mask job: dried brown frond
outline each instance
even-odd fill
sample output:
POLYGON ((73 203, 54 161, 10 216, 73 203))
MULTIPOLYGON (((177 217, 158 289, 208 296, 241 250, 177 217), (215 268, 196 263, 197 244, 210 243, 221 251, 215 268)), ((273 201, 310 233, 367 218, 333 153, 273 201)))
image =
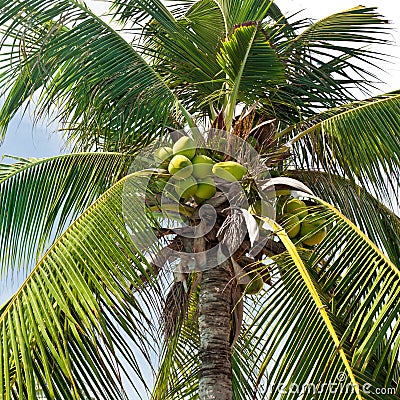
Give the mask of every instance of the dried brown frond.
POLYGON ((254 123, 255 115, 255 111, 253 107, 249 112, 239 118, 235 123, 233 127, 232 133, 237 136, 243 139, 243 140, 247 140, 254 123))
POLYGON ((212 121, 211 127, 214 129, 226 130, 225 112, 222 110, 221 110, 213 122, 212 121))
POLYGON ((242 325, 243 319, 243 296, 242 291, 240 285, 234 285, 232 288, 232 301, 231 305, 232 309, 231 323, 230 342, 231 346, 233 346, 239 336, 242 325))
POLYGON ((187 292, 185 288, 184 282, 174 282, 171 287, 166 297, 162 315, 162 325, 164 334, 167 341, 168 341, 170 337, 174 335, 180 328, 187 315, 188 303, 189 297, 187 292))

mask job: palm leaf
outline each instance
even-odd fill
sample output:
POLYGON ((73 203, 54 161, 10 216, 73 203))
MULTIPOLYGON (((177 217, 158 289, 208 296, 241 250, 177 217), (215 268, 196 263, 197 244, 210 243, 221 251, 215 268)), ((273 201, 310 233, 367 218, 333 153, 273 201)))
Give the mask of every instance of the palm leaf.
POLYGON ((397 262, 400 258, 400 218, 386 207, 363 188, 354 184, 350 181, 341 177, 319 171, 287 171, 288 175, 300 180, 310 187, 315 194, 331 204, 335 205, 339 210, 353 222, 380 248, 384 249, 392 262, 397 262))
POLYGON ((203 0, 190 7, 184 15, 177 20, 173 28, 165 27, 156 20, 152 20, 146 27, 144 35, 144 46, 143 51, 154 60, 154 68, 168 80, 187 109, 194 114, 199 114, 208 107, 208 102, 204 100, 222 86, 221 70, 216 60, 216 56, 221 44, 221 40, 225 35, 224 21, 219 7, 211 0, 203 0))
POLYGON ((274 85, 284 82, 285 76, 284 67, 271 47, 260 27, 256 23, 244 26, 239 26, 234 31, 223 43, 221 50, 217 57, 219 64, 227 76, 230 92, 228 96, 227 113, 227 128, 229 131, 237 101, 253 102, 260 98, 262 95, 272 89, 274 85))
MULTIPOLYGON (((119 0, 112 0, 113 4, 110 11, 113 13, 115 19, 125 24, 129 22, 132 27, 139 24, 140 25, 147 22, 151 18, 155 20, 164 28, 171 31, 175 26, 176 20, 174 13, 160 0, 129 0, 125 1, 119 0)), ((179 4, 179 10, 187 8, 184 4, 179 4)))
POLYGON ((329 234, 315 250, 296 248, 279 226, 271 222, 279 236, 283 237, 287 252, 274 258, 276 266, 274 284, 265 297, 263 306, 257 313, 248 331, 249 338, 257 341, 258 345, 249 344, 257 353, 263 366, 259 369, 259 382, 269 379, 264 392, 272 399, 280 396, 280 389, 286 390, 285 399, 298 398, 300 392, 292 389, 307 384, 312 385, 321 391, 303 392, 304 398, 339 399, 375 399, 382 398, 377 394, 370 395, 356 390, 346 392, 339 390, 334 391, 322 390, 345 376, 344 385, 357 383, 361 389, 366 382, 371 388, 396 386, 395 373, 398 369, 398 353, 392 353, 391 363, 386 362, 384 354, 397 349, 399 338, 397 331, 397 321, 399 317, 399 308, 394 303, 399 291, 399 271, 357 227, 330 205, 319 200, 322 205, 315 210, 315 215, 325 218, 330 229, 329 234), (381 351, 383 337, 385 351, 381 351), (283 275, 277 280, 278 273, 283 275))
POLYGON ((285 23, 285 18, 278 7, 272 0, 247 0, 239 2, 232 0, 213 0, 218 4, 222 11, 225 19, 226 28, 228 34, 233 32, 235 25, 239 25, 251 21, 263 21, 269 17, 273 20, 278 22, 285 23))
POLYGON ((54 110, 54 104, 59 108, 56 115, 68 130, 68 138, 76 147, 91 150, 94 146, 105 149, 117 149, 147 142, 163 125, 176 104, 176 99, 164 82, 136 51, 119 35, 81 3, 72 0, 58 3, 56 8, 52 1, 41 3, 36 2, 16 4, 6 0, 2 5, 1 25, 8 27, 4 34, 2 65, 5 71, 1 78, 2 92, 8 95, 0 113, 2 136, 12 115, 39 90, 37 115, 45 115, 54 110), (27 6, 29 10, 28 21, 20 18, 27 6), (137 128, 141 130, 140 135, 136 133, 137 128))
MULTIPOLYGON (((338 103, 344 103, 354 100, 354 88, 358 88, 365 93, 377 83, 376 65, 386 57, 374 51, 372 45, 377 44, 388 44, 385 35, 388 29, 387 21, 380 16, 374 8, 359 7, 333 14, 314 23, 307 20, 292 21, 289 17, 291 31, 289 32, 278 24, 264 27, 267 35, 286 67, 287 84, 282 86, 268 100, 274 104, 270 109, 268 117, 275 115, 282 121, 290 123, 304 119, 315 114, 315 110, 321 108, 336 107, 338 103)), ((268 102, 264 105, 268 108, 268 102)))
POLYGON ((396 300, 398 296, 400 272, 398 268, 398 261, 394 264, 351 222, 330 205, 323 202, 328 214, 337 223, 328 236, 329 240, 323 241, 315 254, 310 260, 313 266, 327 254, 332 254, 332 248, 343 248, 350 243, 356 250, 346 252, 336 259, 329 257, 329 272, 325 268, 321 274, 329 274, 329 279, 324 283, 323 290, 328 291, 332 289, 333 282, 332 278, 342 275, 340 281, 335 288, 334 306, 337 314, 345 321, 348 327, 341 341, 348 338, 353 341, 357 334, 357 342, 353 344, 353 365, 357 365, 364 374, 370 373, 369 368, 371 362, 374 366, 373 378, 383 374, 388 384, 393 374, 393 368, 397 368, 397 362, 398 354, 386 365, 380 346, 383 338, 387 338, 385 348, 398 349, 400 337, 397 324, 400 310, 396 300), (336 233, 336 242, 333 246, 332 237, 336 233), (378 360, 375 366, 375 356, 378 360))
POLYGON ((1 275, 10 267, 16 269, 20 264, 30 265, 34 256, 39 256, 47 246, 50 238, 58 237, 66 226, 81 213, 97 198, 114 183, 119 179, 121 174, 127 169, 127 163, 132 157, 118 153, 80 153, 57 156, 43 159, 21 159, 15 164, 0 164, 0 198, 2 223, 0 227, 0 257, 2 265, 1 275))
POLYGON ((399 182, 399 165, 400 143, 398 138, 400 95, 395 92, 364 101, 351 104, 320 114, 303 124, 289 128, 278 135, 284 140, 288 140, 288 134, 292 136, 287 145, 293 146, 295 166, 300 169, 314 169, 345 177, 367 188, 381 200, 391 204, 393 196, 397 196, 396 192, 399 182))
MULTIPOLYGON (((145 385, 138 361, 140 353, 143 360, 149 360, 155 338, 150 316, 157 311, 157 297, 161 289, 152 284, 152 269, 144 257, 138 252, 127 230, 122 213, 122 195, 127 178, 112 187, 81 215, 53 245, 39 262, 18 291, 1 310, 0 319, 1 344, 0 359, 0 371, 6 371, 2 377, 1 393, 8 397, 15 389, 21 398, 25 397, 34 398, 33 391, 38 384, 50 398, 53 392, 57 398, 72 399, 84 394, 107 399, 124 398, 121 376, 130 379, 126 372, 128 368, 145 385), (139 288, 147 281, 147 289, 136 293, 140 300, 132 296, 130 287, 139 288)), ((148 225, 148 221, 138 213, 136 219, 136 227, 148 225)), ((134 208, 136 203, 132 203, 129 207, 134 208)))

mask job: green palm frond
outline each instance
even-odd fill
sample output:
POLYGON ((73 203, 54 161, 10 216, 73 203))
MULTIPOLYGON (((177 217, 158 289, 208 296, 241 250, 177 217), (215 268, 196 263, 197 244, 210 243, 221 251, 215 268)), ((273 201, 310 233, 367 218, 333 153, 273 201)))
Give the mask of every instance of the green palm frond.
POLYGON ((239 25, 251 21, 256 21, 261 22, 269 17, 276 21, 285 22, 285 18, 282 14, 278 6, 272 0, 247 0, 243 1, 227 0, 214 0, 220 7, 223 13, 226 22, 227 32, 229 34, 233 32, 235 25, 239 25))
POLYGON ((347 328, 341 341, 348 339, 352 342, 353 358, 353 365, 360 369, 362 373, 372 377, 386 376, 386 385, 391 383, 394 369, 398 367, 398 348, 400 340, 398 322, 400 310, 397 300, 400 288, 399 282, 400 276, 399 263, 394 264, 352 223, 337 210, 326 202, 322 204, 335 225, 310 260, 311 266, 315 268, 319 262, 325 258, 328 262, 320 272, 324 292, 332 292, 334 286, 334 294, 331 301, 337 315, 346 323, 347 328), (385 361, 380 347, 384 339, 388 340, 384 348, 395 350, 394 358, 385 361), (351 245, 351 251, 344 252, 336 258, 332 254, 332 249, 343 249, 351 245), (335 244, 333 244, 333 235, 335 235, 335 244))
POLYGON ((231 35, 223 42, 221 50, 217 57, 219 64, 227 76, 229 88, 227 111, 227 128, 229 131, 237 102, 242 101, 248 103, 256 101, 276 85, 285 81, 285 75, 284 66, 280 61, 275 52, 272 48, 261 28, 257 23, 252 23, 248 25, 237 27, 231 35))
POLYGON ((12 1, 3 1, 0 25, 8 27, 4 34, 1 63, 7 70, 0 80, 7 98, 0 113, 1 128, 3 136, 10 118, 38 90, 37 114, 42 115, 54 110, 54 104, 58 109, 56 115, 68 130, 68 138, 77 148, 91 150, 97 148, 118 150, 146 142, 156 134, 176 109, 176 99, 163 80, 123 38, 81 3, 73 0, 59 3, 55 8, 52 1, 39 3, 34 1, 17 5, 12 1), (25 19, 20 17, 27 6, 30 10, 25 19))
MULTIPOLYGON (((354 103, 352 88, 368 90, 376 79, 372 65, 384 57, 369 45, 386 44, 387 22, 372 8, 358 6, 315 22, 285 17, 272 0, 209 0, 169 2, 162 0, 109 0, 111 16, 121 29, 121 34, 96 15, 80 0, 1 0, 0 89, 6 100, 0 109, 0 140, 17 112, 35 104, 35 119, 50 115, 59 120, 69 143, 82 152, 43 159, 18 159, 12 164, 0 164, 0 276, 24 266, 28 269, 36 256, 35 265, 18 291, 0 309, 0 395, 6 399, 34 399, 38 388, 50 399, 127 399, 129 387, 140 398, 145 395, 154 400, 198 400, 199 382, 215 366, 204 366, 204 329, 200 332, 198 319, 214 318, 198 305, 202 273, 175 274, 164 270, 164 251, 190 247, 184 239, 185 226, 174 234, 167 223, 170 213, 173 226, 198 224, 199 201, 179 205, 160 204, 167 171, 151 169, 127 175, 132 158, 155 137, 164 135, 164 128, 196 128, 196 134, 216 125, 243 137, 253 134, 267 152, 262 158, 279 169, 281 186, 290 176, 307 184, 318 197, 304 195, 310 215, 320 219, 328 234, 315 247, 289 238, 283 227, 265 217, 273 229, 265 253, 252 264, 269 284, 255 296, 246 295, 232 272, 232 291, 224 306, 225 334, 220 346, 231 347, 231 360, 223 360, 225 377, 232 382, 233 399, 375 400, 388 398, 373 391, 377 388, 396 388, 390 399, 400 399, 400 218, 393 212, 400 182, 400 91, 354 103), (334 383, 352 386, 352 390, 329 390, 334 383), (308 383, 313 391, 292 391, 308 383), (242 118, 234 125, 236 114, 243 107, 242 118), (133 37, 131 44, 125 39, 124 31, 133 37), (366 382, 371 393, 362 392, 366 382), (189 217, 178 221, 177 215, 189 217)), ((221 240, 219 234, 228 222, 238 230, 217 196, 204 204, 217 204, 217 226, 206 235, 205 249, 221 240)), ((250 263, 247 242, 258 230, 248 224, 248 235, 238 252, 250 263)), ((252 176, 247 176, 241 184, 255 203, 252 176)), ((175 255, 172 262, 194 264, 188 257, 175 255)), ((211 282, 201 293, 224 290, 211 282)))
POLYGON ((400 217, 394 213, 363 188, 354 184, 347 179, 320 171, 287 171, 288 175, 305 183, 317 196, 334 205, 346 216, 352 221, 380 248, 384 249, 389 258, 395 263, 400 259, 400 217))
MULTIPOLYGON (((263 307, 254 310, 258 314, 253 320, 248 332, 249 338, 258 341, 258 345, 249 347, 255 349, 262 364, 259 373, 259 380, 269 380, 264 392, 272 399, 279 398, 280 389, 286 390, 286 399, 298 398, 299 392, 289 390, 291 384, 300 388, 307 383, 321 392, 305 392, 305 398, 337 399, 378 398, 355 390, 347 392, 323 390, 325 385, 337 382, 342 376, 346 377, 342 384, 358 384, 360 389, 366 382, 373 387, 397 387, 398 353, 398 323, 400 309, 396 301, 399 294, 399 270, 360 230, 333 207, 319 200, 321 206, 315 210, 315 214, 326 220, 326 225, 330 228, 327 236, 315 250, 296 249, 286 236, 287 252, 274 258, 275 283, 265 296, 263 307), (384 356, 388 354, 392 355, 391 362, 384 356)), ((284 232, 278 231, 278 235, 285 237, 284 232)))
POLYGON ((318 115, 303 124, 290 128, 278 134, 283 142, 290 139, 287 144, 293 147, 294 153, 293 161, 296 168, 321 170, 345 177, 367 188, 381 200, 391 204, 393 196, 397 197, 397 189, 399 182, 399 165, 400 143, 399 139, 400 125, 399 115, 400 95, 394 92, 364 101, 358 102, 334 109, 318 115))
POLYGON ((221 69, 216 60, 216 56, 221 45, 221 41, 225 36, 225 30, 223 18, 220 8, 211 0, 202 0, 191 6, 183 16, 178 19, 172 28, 164 26, 156 20, 152 20, 146 27, 144 31, 144 44, 143 51, 154 60, 154 67, 162 76, 166 76, 171 86, 188 109, 193 113, 198 113, 204 109, 204 98, 212 94, 221 87, 222 83, 221 69))
POLYGON ((270 99, 275 106, 271 112, 271 116, 275 113, 280 120, 289 123, 301 120, 315 114, 315 110, 319 108, 335 107, 339 103, 345 103, 354 99, 354 87, 366 92, 377 83, 376 68, 377 61, 384 59, 385 55, 374 52, 372 45, 379 44, 389 44, 385 35, 389 29, 387 21, 378 14, 374 8, 359 7, 334 14, 314 23, 306 20, 292 21, 289 17, 290 27, 298 34, 288 39, 287 30, 281 28, 280 24, 264 27, 270 40, 286 67, 287 85, 281 86, 279 91, 275 92, 270 99))
MULTIPOLYGON (((100 398, 116 399, 124 397, 121 379, 126 368, 130 368, 142 383, 146 383, 137 361, 140 353, 149 363, 155 337, 149 312, 157 313, 160 289, 153 281, 151 267, 141 254, 127 231, 122 212, 122 196, 127 178, 112 187, 81 215, 53 245, 39 262, 18 291, 0 311, 0 330, 2 349, 0 353, 1 391, 8 399, 11 391, 17 391, 19 398, 34 398, 35 387, 40 386, 50 398, 54 392, 57 398, 70 399, 79 398, 82 393, 100 398), (146 282, 146 290, 138 291, 136 297, 132 296, 131 287, 140 288, 146 282)), ((144 215, 136 213, 136 226, 145 226, 144 215)), ((133 201, 129 209, 136 206, 133 201)))
POLYGON ((52 236, 58 237, 66 226, 89 206, 96 199, 118 180, 127 168, 131 156, 118 153, 80 153, 57 156, 43 159, 19 159, 15 164, 0 164, 0 199, 1 209, 0 242, 1 276, 11 267, 16 270, 19 265, 30 265, 33 257, 41 255, 42 251, 46 248, 52 236))
MULTIPOLYGON (((176 22, 176 18, 173 12, 161 0, 129 0, 125 1, 119 0, 111 0, 112 4, 111 11, 113 14, 115 19, 125 24, 129 23, 131 26, 142 25, 148 22, 150 18, 155 20, 164 28, 171 31, 174 27, 176 22)), ((179 4, 179 10, 185 9, 189 6, 186 4, 179 4)))

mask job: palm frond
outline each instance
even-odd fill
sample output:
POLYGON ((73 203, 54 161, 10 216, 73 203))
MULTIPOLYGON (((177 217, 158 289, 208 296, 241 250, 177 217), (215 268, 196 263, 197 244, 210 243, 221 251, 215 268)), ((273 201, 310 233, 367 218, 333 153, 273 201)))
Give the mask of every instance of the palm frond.
POLYGON ((268 18, 268 17, 277 22, 285 23, 285 18, 278 7, 273 0, 245 0, 240 2, 233 0, 213 0, 218 4, 222 11, 226 22, 227 32, 229 34, 233 32, 235 25, 240 25, 252 21, 256 21, 261 22, 268 18))
POLYGON ((1 67, 5 71, 1 78, 2 93, 8 95, 0 113, 0 121, 3 137, 11 116, 26 102, 31 102, 33 94, 39 92, 36 109, 37 115, 47 115, 53 111, 68 131, 68 139, 79 149, 91 150, 97 148, 118 150, 147 142, 162 128, 169 116, 178 111, 176 98, 161 78, 132 47, 116 32, 80 2, 72 0, 58 3, 56 8, 53 1, 39 3, 35 1, 16 4, 12 1, 5 1, 2 6, 1 26, 6 26, 2 43, 1 67), (22 17, 28 8, 30 12, 22 17))
POLYGON ((289 140, 288 145, 293 146, 294 154, 293 161, 296 168, 301 169, 314 169, 345 177, 369 190, 381 200, 394 207, 392 197, 398 198, 397 189, 399 185, 400 146, 399 135, 400 122, 398 117, 400 104, 400 94, 394 92, 364 101, 349 104, 318 115, 303 124, 289 128, 279 134, 282 140, 289 140))
POLYGON ((222 86, 223 82, 220 67, 215 59, 221 45, 221 40, 226 36, 223 16, 217 4, 211 0, 203 0, 196 3, 185 12, 175 23, 173 27, 166 26, 154 19, 146 25, 143 35, 144 39, 143 50, 153 61, 154 67, 162 76, 166 78, 185 106, 193 114, 199 114, 208 109, 208 101, 204 100, 222 86))
MULTIPOLYGON (((5 306, 1 308, 0 326, 2 350, 0 354, 0 371, 3 371, 0 390, 8 399, 11 392, 18 393, 19 398, 35 398, 34 391, 38 385, 50 398, 54 393, 56 398, 71 399, 79 397, 83 394, 100 399, 125 399, 122 377, 132 381, 133 374, 144 386, 146 382, 139 365, 145 361, 150 362, 150 356, 156 337, 152 327, 152 314, 157 313, 161 290, 153 281, 151 266, 137 249, 127 229, 122 210, 122 198, 127 177, 112 187, 81 215, 53 245, 35 267, 18 291, 5 306), (146 290, 136 291, 136 298, 132 294, 130 287, 141 288, 146 281, 146 290)), ((136 218, 136 227, 149 225, 144 215, 137 213, 136 218)))
POLYGON ((14 164, 0 164, 0 197, 1 211, 0 242, 1 276, 11 267, 15 270, 21 265, 31 265, 34 256, 39 256, 49 243, 51 237, 58 237, 65 228, 96 199, 121 177, 122 173, 127 169, 127 164, 131 157, 120 153, 80 153, 57 156, 43 159, 20 159, 14 164))
POLYGON ((217 57, 218 62, 228 78, 229 91, 227 109, 227 130, 230 128, 236 105, 239 100, 250 104, 261 97, 275 85, 285 81, 285 75, 284 66, 280 61, 275 52, 270 45, 260 27, 257 23, 252 23, 247 25, 237 27, 231 35, 223 42, 221 50, 217 57))
MULTIPOLYGON (((287 31, 278 24, 263 27, 286 68, 287 84, 280 87, 269 99, 274 105, 268 116, 275 115, 281 120, 290 124, 315 114, 315 109, 323 109, 354 100, 354 89, 357 88, 366 93, 378 83, 376 61, 388 60, 387 56, 373 51, 373 44, 389 44, 386 35, 389 29, 388 22, 373 9, 360 6, 346 11, 333 14, 314 23, 307 20, 292 21, 289 17, 291 31, 296 35, 288 37, 287 31)), ((268 108, 268 102, 264 105, 268 108)))
POLYGON ((343 214, 353 222, 380 248, 384 249, 392 262, 396 263, 400 258, 400 217, 394 213, 363 188, 342 177, 320 171, 292 171, 288 170, 287 174, 292 177, 298 179, 306 184, 319 197, 338 208, 343 214))
POLYGON ((398 368, 398 322, 400 309, 395 300, 399 294, 399 270, 360 230, 337 210, 321 200, 315 199, 322 205, 315 210, 315 215, 325 219, 330 233, 314 250, 295 247, 280 228, 274 225, 278 235, 283 238, 288 251, 274 258, 274 284, 263 299, 263 306, 252 310, 257 314, 248 329, 249 347, 258 354, 259 376, 257 381, 265 387, 264 395, 274 399, 284 394, 289 399, 294 399, 301 395, 308 399, 379 399, 379 395, 369 395, 361 390, 367 383, 373 392, 376 387, 398 388, 395 372, 398 368), (334 385, 355 385, 359 388, 348 390, 328 390, 334 385), (392 353, 391 363, 382 355, 392 353))
MULTIPOLYGON (((112 12, 114 19, 125 24, 129 23, 133 27, 136 25, 143 25, 149 21, 149 19, 153 19, 164 28, 171 31, 174 27, 176 22, 176 18, 173 12, 160 0, 129 0, 125 1, 119 0, 111 0, 113 4, 110 11, 112 12)), ((180 4, 174 8, 179 8, 181 14, 183 9, 189 8, 187 4, 180 4)))
POLYGON ((386 384, 391 384, 394 368, 398 367, 398 348, 400 339, 398 323, 400 309, 396 299, 399 295, 399 286, 400 272, 398 259, 394 265, 373 242, 335 208, 327 203, 322 202, 330 218, 334 221, 335 225, 310 260, 310 264, 314 267, 324 258, 329 262, 321 271, 321 279, 325 281, 323 287, 324 292, 331 292, 334 286, 334 295, 331 301, 336 313, 348 325, 341 341, 348 339, 352 342, 353 358, 352 362, 362 373, 373 378, 381 376, 386 377, 386 384), (382 340, 386 340, 385 349, 392 349, 395 353, 393 359, 385 361, 381 348, 382 340), (352 247, 335 259, 332 249, 346 249, 348 245, 352 247), (336 243, 332 244, 334 234, 336 243), (337 283, 332 281, 339 277, 337 283))

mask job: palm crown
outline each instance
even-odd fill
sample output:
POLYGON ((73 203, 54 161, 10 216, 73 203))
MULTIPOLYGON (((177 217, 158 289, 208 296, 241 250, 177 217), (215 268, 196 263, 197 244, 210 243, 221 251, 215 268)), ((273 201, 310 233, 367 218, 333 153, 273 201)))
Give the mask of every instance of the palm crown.
MULTIPOLYGON (((400 220, 393 210, 393 195, 398 187, 400 162, 399 119, 400 95, 396 92, 358 101, 352 95, 354 87, 367 91, 375 77, 369 66, 382 56, 366 46, 385 42, 386 23, 373 8, 357 7, 314 22, 285 17, 274 2, 262 0, 203 0, 166 7, 160 0, 110 1, 115 30, 79 1, 30 0, 23 2, 1 0, 0 25, 3 33, 0 80, 6 99, 0 111, 1 135, 5 135, 9 121, 18 111, 34 100, 37 117, 55 114, 74 153, 45 159, 18 159, 12 164, 1 164, 0 174, 2 217, 0 228, 2 275, 38 261, 17 293, 0 308, 0 385, 3 398, 35 398, 39 386, 47 398, 125 398, 124 385, 142 386, 156 399, 208 399, 201 387, 207 377, 203 332, 207 330, 207 289, 210 281, 230 285, 229 293, 221 289, 221 302, 229 306, 225 329, 230 359, 226 366, 232 387, 220 399, 298 398, 300 393, 281 390, 310 383, 318 388, 341 377, 354 388, 346 392, 305 392, 304 398, 339 399, 384 399, 373 388, 394 387, 399 394, 399 248, 400 220), (135 155, 156 139, 174 139, 172 131, 184 128, 217 128, 253 143, 283 200, 287 199, 287 189, 311 193, 306 201, 329 234, 318 245, 304 246, 291 239, 281 226, 256 211, 276 232, 258 259, 245 256, 225 261, 223 268, 175 276, 151 263, 128 231, 124 213, 135 215, 136 237, 146 236, 150 221, 160 237, 166 230, 155 217, 149 203, 142 214, 135 203, 122 204, 128 181, 135 185, 140 174, 129 169, 135 155), (267 284, 254 299, 244 295, 231 271, 259 273, 267 284), (143 364, 151 364, 156 353, 160 361, 153 371, 154 385, 150 388, 143 364), (160 325, 165 333, 160 344, 160 325), (369 392, 359 389, 367 383, 369 392)), ((260 194, 249 184, 248 191, 250 204, 260 194)))

